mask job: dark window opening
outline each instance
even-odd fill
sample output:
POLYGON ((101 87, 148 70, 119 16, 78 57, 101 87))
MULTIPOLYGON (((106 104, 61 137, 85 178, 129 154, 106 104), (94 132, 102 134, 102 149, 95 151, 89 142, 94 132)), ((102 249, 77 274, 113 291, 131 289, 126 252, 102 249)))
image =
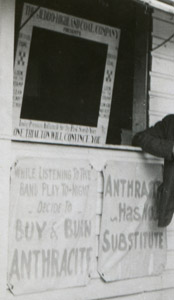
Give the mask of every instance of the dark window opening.
POLYGON ((77 37, 74 37, 60 33, 40 28, 33 27, 33 31, 25 86, 21 114, 21 118, 26 119, 59 123, 97 127, 98 116, 103 80, 107 51, 107 45, 91 41, 77 37))

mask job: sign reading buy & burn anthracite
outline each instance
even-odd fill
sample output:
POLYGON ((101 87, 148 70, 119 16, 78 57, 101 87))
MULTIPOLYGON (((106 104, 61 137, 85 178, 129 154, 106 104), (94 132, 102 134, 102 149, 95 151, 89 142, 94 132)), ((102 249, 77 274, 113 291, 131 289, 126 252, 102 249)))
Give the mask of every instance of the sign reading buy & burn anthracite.
POLYGON ((95 206, 97 179, 95 171, 87 161, 62 159, 19 158, 11 171, 11 184, 9 238, 9 248, 8 285, 13 294, 21 294, 68 287, 86 285, 89 280, 95 264, 95 215, 96 211, 95 206))

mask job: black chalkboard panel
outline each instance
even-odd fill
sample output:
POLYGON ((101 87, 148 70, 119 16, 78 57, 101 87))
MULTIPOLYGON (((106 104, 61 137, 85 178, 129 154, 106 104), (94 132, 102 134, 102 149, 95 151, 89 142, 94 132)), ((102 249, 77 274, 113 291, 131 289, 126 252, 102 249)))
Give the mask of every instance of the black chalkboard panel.
POLYGON ((96 127, 98 118, 103 81, 107 52, 107 45, 89 40, 40 28, 34 27, 32 37, 27 71, 22 105, 21 114, 21 118, 42 121, 79 125, 90 126, 96 127))

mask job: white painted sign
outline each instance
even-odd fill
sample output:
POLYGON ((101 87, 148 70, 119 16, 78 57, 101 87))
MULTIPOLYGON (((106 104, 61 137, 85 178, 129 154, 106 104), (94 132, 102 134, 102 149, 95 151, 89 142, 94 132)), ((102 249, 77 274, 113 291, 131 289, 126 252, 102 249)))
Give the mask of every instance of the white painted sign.
POLYGON ((155 204, 157 189, 161 181, 162 167, 156 164, 129 162, 114 162, 108 162, 104 171, 104 198, 102 218, 100 241, 99 257, 98 270, 102 278, 106 281, 111 281, 137 277, 161 274, 164 268, 166 260, 166 229, 157 227, 157 216, 155 204))
POLYGON ((96 174, 91 165, 86 161, 78 160, 58 159, 20 158, 15 164, 11 173, 11 187, 9 237, 9 248, 8 285, 13 294, 22 294, 61 288, 86 285, 89 280, 95 264, 95 215, 96 211, 95 207, 97 179, 96 174))
POLYGON ((100 145, 105 144, 107 133, 110 111, 120 35, 119 29, 76 17, 52 10, 40 7, 39 9, 35 6, 25 3, 23 11, 21 26, 19 33, 14 70, 14 89, 13 112, 13 135, 14 139, 54 143, 89 145, 100 145), (44 50, 50 41, 49 51, 54 48, 51 42, 57 39, 60 39, 58 45, 63 48, 58 48, 53 62, 53 53, 44 50), (89 68, 87 64, 92 62, 96 50, 95 46, 100 49, 99 54, 103 52, 103 56, 97 55, 95 61, 99 69, 89 68), (46 84, 44 84, 44 76, 47 76, 47 85, 50 84, 50 90, 53 94, 52 98, 48 96, 46 92, 41 96, 42 91, 46 84), (80 62, 76 62, 80 66, 72 65, 72 62, 81 55, 84 56, 80 62), (77 115, 74 120, 72 116, 76 113, 82 111, 84 107, 84 115, 77 115), (61 121, 56 119, 58 114, 62 108, 61 121), (41 55, 45 51, 46 57, 38 63, 41 55), (52 68, 47 72, 45 66, 48 62, 48 70, 52 63, 52 68), (101 83, 96 82, 96 77, 100 75, 101 83), (55 75, 49 84, 49 79, 55 71, 55 75), (62 92, 61 88, 66 80, 67 83, 62 92), (98 99, 95 94, 95 89, 98 89, 98 99), (77 101, 75 110, 72 104, 77 101), (43 84, 43 88, 39 90, 40 84, 43 84), (53 33, 55 38, 50 40, 53 33), (89 53, 84 51, 89 48, 89 53), (69 57, 72 57, 72 61, 69 61, 69 57), (64 75, 62 85, 60 83, 64 75), (71 76, 68 82, 67 76, 71 76), (91 123, 92 115, 94 121, 91 123), (63 66, 60 64, 64 60, 63 66), (63 106, 67 100, 67 105, 63 106), (45 44, 42 43, 45 38, 45 44), (77 53, 74 51, 77 47, 77 53), (74 68, 77 71, 73 73, 74 68), (85 82, 85 88, 82 86, 85 82), (25 88, 28 92, 25 93, 25 88), (80 78, 84 76, 83 80, 80 78))

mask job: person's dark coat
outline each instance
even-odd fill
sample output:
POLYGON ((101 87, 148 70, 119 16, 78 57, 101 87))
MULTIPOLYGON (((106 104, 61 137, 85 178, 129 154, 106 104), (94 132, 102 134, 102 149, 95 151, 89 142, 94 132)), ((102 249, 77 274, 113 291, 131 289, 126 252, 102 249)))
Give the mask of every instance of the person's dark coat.
POLYGON ((160 198, 158 204, 158 226, 163 227, 167 226, 171 221, 174 211, 174 159, 173 155, 174 137, 174 114, 166 116, 162 121, 157 122, 154 126, 144 131, 138 133, 134 136, 132 145, 141 147, 144 151, 156 156, 164 158, 164 164, 163 183, 159 190, 160 194, 160 198))

